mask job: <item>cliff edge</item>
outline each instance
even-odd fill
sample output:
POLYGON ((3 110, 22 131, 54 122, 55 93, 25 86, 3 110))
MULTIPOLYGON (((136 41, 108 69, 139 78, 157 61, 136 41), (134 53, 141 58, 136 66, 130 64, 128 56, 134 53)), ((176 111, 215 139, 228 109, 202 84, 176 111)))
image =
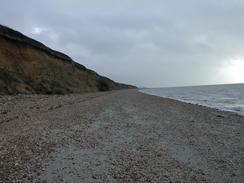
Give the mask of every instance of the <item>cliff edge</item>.
POLYGON ((0 25, 0 94, 55 94, 78 93, 115 90, 120 89, 136 88, 134 86, 118 83, 113 81, 108 78, 99 75, 95 72, 86 68, 86 67, 73 61, 70 57, 60 52, 51 49, 41 43, 5 26, 0 25))

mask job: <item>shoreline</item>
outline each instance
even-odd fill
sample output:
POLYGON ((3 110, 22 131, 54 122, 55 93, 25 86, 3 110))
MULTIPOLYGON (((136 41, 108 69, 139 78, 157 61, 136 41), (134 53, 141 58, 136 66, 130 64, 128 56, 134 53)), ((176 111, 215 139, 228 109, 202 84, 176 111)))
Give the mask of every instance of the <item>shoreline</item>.
POLYGON ((121 90, 108 92, 84 94, 64 95, 32 95, 0 96, 0 182, 31 182, 126 182, 240 182, 244 182, 244 116, 235 113, 184 102, 143 93, 136 90, 121 90))
POLYGON ((182 103, 191 104, 189 105, 204 107, 215 110, 222 112, 232 113, 233 115, 237 115, 241 117, 244 117, 244 114, 236 112, 233 110, 222 109, 220 108, 214 107, 210 105, 207 105, 195 103, 190 101, 186 101, 178 99, 165 97, 157 95, 151 94, 141 91, 140 90, 140 89, 137 91, 146 95, 157 97, 164 98, 162 99, 167 99, 177 101, 182 103))

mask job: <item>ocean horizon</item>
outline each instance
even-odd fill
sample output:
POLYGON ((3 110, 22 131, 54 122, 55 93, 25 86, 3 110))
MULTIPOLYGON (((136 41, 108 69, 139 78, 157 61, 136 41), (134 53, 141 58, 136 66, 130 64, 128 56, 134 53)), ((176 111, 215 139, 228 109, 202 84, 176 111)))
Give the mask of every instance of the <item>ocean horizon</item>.
POLYGON ((196 104, 221 110, 226 111, 237 113, 244 116, 244 82, 239 84, 225 84, 211 85, 189 86, 173 87, 155 88, 151 88, 141 89, 138 91, 148 94, 165 98, 175 99, 176 100, 193 104, 196 104))

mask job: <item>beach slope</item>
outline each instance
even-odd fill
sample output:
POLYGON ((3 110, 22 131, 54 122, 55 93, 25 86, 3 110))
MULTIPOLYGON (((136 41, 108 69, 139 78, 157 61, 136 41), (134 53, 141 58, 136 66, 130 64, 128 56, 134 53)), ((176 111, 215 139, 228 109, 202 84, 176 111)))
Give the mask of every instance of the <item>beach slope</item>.
POLYGON ((0 182, 109 182, 222 182, 244 182, 244 118, 234 113, 224 112, 213 109, 148 95, 141 93, 136 90, 122 90, 106 92, 78 95, 51 96, 41 95, 0 96, 0 182))

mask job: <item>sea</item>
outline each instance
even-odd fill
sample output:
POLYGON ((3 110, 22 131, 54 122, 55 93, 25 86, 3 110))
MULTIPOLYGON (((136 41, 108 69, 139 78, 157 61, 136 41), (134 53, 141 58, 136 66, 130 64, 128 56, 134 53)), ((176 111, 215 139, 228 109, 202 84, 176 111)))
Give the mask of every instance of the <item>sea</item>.
POLYGON ((198 86, 180 87, 158 88, 144 89, 140 89, 141 92, 152 95, 178 100, 184 102, 215 108, 225 111, 229 111, 237 113, 244 116, 244 84, 228 84, 226 85, 220 85, 198 86))

